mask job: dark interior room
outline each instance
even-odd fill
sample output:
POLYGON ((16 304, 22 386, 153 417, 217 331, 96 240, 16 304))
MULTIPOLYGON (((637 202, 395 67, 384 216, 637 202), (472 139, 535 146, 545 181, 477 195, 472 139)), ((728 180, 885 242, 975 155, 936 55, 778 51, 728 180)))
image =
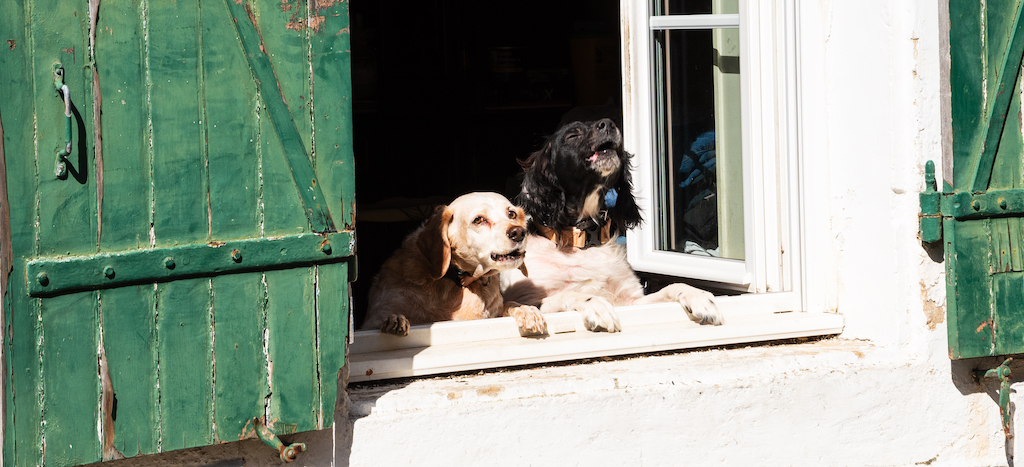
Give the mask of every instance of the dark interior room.
POLYGON ((436 206, 470 191, 495 191, 512 198, 518 191, 519 159, 524 159, 565 121, 610 117, 621 123, 619 2, 614 0, 569 0, 538 2, 480 2, 463 0, 403 1, 388 2, 353 0, 350 5, 352 50, 353 122, 357 193, 357 230, 359 279, 353 286, 355 325, 360 326, 370 285, 381 264, 436 206))

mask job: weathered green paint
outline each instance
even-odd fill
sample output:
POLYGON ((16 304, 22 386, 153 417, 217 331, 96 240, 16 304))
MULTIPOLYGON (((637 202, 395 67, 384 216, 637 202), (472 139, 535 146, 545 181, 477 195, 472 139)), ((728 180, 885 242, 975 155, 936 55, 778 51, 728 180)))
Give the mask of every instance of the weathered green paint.
MULTIPOLYGON (((921 196, 921 236, 924 241, 942 241, 945 251, 947 274, 947 324, 950 355, 953 359, 1024 353, 1024 226, 1024 185, 1021 158, 1024 148, 1020 117, 1021 105, 1018 87, 1024 53, 1024 5, 1020 1, 996 0, 982 3, 965 0, 950 0, 950 20, 951 63, 953 183, 938 194, 929 187, 921 196), (940 229, 935 224, 935 219, 942 219, 940 229)), ((932 165, 925 169, 934 181, 932 165)))
POLYGON ((307 13, 305 2, 248 1, 277 83, 257 82, 234 22, 234 0, 100 2, 94 64, 89 56, 89 2, 69 4, 55 0, 0 1, 0 28, 16 45, 0 49, 0 83, 8 89, 27 89, 0 102, 11 216, 10 227, 14 269, 6 288, 4 325, 14 337, 6 342, 7 403, 3 463, 10 466, 70 465, 255 437, 254 418, 262 418, 280 434, 330 427, 347 332, 349 261, 354 252, 348 20, 345 3, 326 2, 307 13), (66 181, 54 176, 54 156, 65 143, 62 99, 54 92, 52 66, 62 62, 73 105, 72 147, 66 181), (322 235, 314 233, 332 230, 307 217, 304 197, 343 231, 322 235), (105 388, 96 363, 105 356, 111 388, 105 388), (44 267, 50 292, 33 289, 44 267), (275 127, 283 115, 293 121, 291 133, 275 127), (241 263, 229 260, 234 249, 240 250, 241 263), (94 68, 99 91, 94 112, 94 68), (93 131, 97 122, 103 137, 99 145, 93 131), (105 396, 116 395, 116 413, 105 396), (175 269, 167 269, 167 256, 173 256, 175 269), (288 107, 272 109, 275 98, 288 107), (308 25, 294 18, 317 18, 308 25), (330 254, 320 245, 329 240, 330 254))
MULTIPOLYGON (((326 232, 335 230, 321 189, 315 175, 310 158, 289 107, 283 88, 269 56, 277 51, 282 51, 284 57, 290 56, 286 47, 275 49, 264 42, 255 13, 250 3, 246 2, 237 3, 230 0, 225 0, 232 15, 240 40, 271 120, 290 167, 293 180, 298 190, 310 223, 315 232, 326 232)), ((301 17, 304 4, 296 5, 300 10, 295 13, 301 17)))
POLYGON ((274 363, 270 381, 271 395, 267 425, 278 434, 286 434, 317 429, 316 413, 319 409, 319 384, 312 383, 318 380, 316 365, 316 332, 315 309, 308 307, 296 307, 295 303, 312 303, 316 293, 314 267, 302 270, 286 271, 268 271, 266 275, 268 283, 267 326, 269 335, 275 336, 269 343, 269 356, 274 363))
POLYGON ((43 380, 42 393, 45 418, 44 435, 47 441, 45 455, 49 462, 61 465, 73 465, 88 462, 99 457, 102 446, 95 432, 99 415, 99 381, 96 377, 97 319, 95 292, 83 292, 77 295, 70 295, 43 301, 41 313, 43 334, 42 369, 43 380))
POLYGON ((171 246, 77 256, 38 257, 27 263, 27 282, 30 294, 34 296, 50 296, 87 289, 109 288, 148 282, 164 282, 175 279, 218 275, 228 273, 334 262, 344 260, 353 253, 353 237, 350 230, 326 235, 303 234, 272 238, 252 238, 239 240, 171 246), (330 253, 325 252, 324 244, 330 244, 330 253), (108 269, 114 273, 112 278, 105 274, 108 269))
MULTIPOLYGON (((100 63, 95 64, 101 84, 104 157, 102 185, 106 207, 101 216, 100 253, 119 252, 148 247, 152 211, 150 207, 151 197, 146 194, 152 187, 148 125, 140 124, 149 120, 148 90, 144 85, 146 78, 143 17, 145 2, 113 6, 102 5, 103 12, 98 19, 98 29, 110 32, 105 36, 99 35, 94 49, 100 63), (116 63, 107 62, 103 57, 118 57, 116 63)), ((117 418, 111 420, 114 434, 113 449, 129 457, 157 451, 159 441, 158 426, 160 418, 159 394, 153 378, 139 375, 157 375, 156 296, 153 284, 143 284, 99 291, 100 315, 103 321, 104 350, 117 400, 117 418)))
POLYGON ((983 141, 976 150, 975 171, 971 184, 971 191, 976 193, 988 190, 994 172, 998 172, 993 166, 995 162, 998 149, 1004 141, 1004 125, 1007 121, 1012 97, 1019 96, 1017 85, 1021 68, 1021 58, 1024 54, 1024 18, 1017 2, 998 1, 985 4, 984 20, 987 41, 985 45, 989 60, 986 74, 993 88, 988 91, 992 97, 988 99, 982 124, 983 141))
POLYGON ((117 396, 117 417, 114 421, 114 449, 128 457, 157 451, 159 433, 152 427, 157 427, 160 419, 159 395, 153 379, 139 375, 157 375, 156 298, 152 284, 146 284, 102 291, 100 295, 104 335, 104 348, 110 371, 111 382, 117 396))
POLYGON ((347 2, 314 2, 322 7, 315 13, 316 17, 324 18, 320 32, 310 36, 312 55, 312 88, 316 101, 312 108, 314 126, 325 131, 318 132, 313 149, 317 173, 329 207, 339 228, 350 230, 354 228, 355 205, 355 185, 344 181, 354 179, 355 168, 352 157, 352 119, 348 117, 352 113, 351 82, 345 73, 350 67, 351 51, 347 2), (337 62, 340 66, 331 66, 337 62))
MULTIPOLYGON (((42 451, 39 441, 41 436, 42 420, 41 402, 37 395, 41 383, 38 340, 39 300, 30 298, 18 273, 24 270, 17 265, 26 257, 35 253, 34 224, 37 219, 37 211, 29 209, 18 209, 13 205, 9 216, 14 270, 8 283, 4 315, 4 329, 11 337, 5 340, 6 404, 5 437, 3 447, 4 465, 29 466, 42 464, 42 451), (15 394, 31 396, 16 398, 15 394), (12 336, 24 336, 17 339, 12 336)), ((34 92, 6 93, 0 105, 0 115, 4 136, 3 140, 8 186, 7 200, 19 200, 19 205, 28 202, 34 205, 36 197, 34 147, 34 92), (16 184, 15 180, 32 181, 16 184)), ((31 31, 24 2, 20 0, 0 2, 0 28, 15 47, 0 48, 0 84, 5 89, 32 90, 36 79, 31 63, 31 31)), ((47 158, 52 163, 52 154, 47 158)))
POLYGON ((162 449, 167 451, 214 443, 212 425, 213 420, 212 379, 214 369, 212 355, 210 279, 205 278, 180 280, 157 286, 157 320, 159 401, 161 417, 159 423, 162 449))
POLYGON ((935 166, 933 161, 927 161, 925 172, 925 191, 919 194, 919 199, 921 210, 919 218, 920 236, 922 241, 926 243, 933 243, 942 239, 941 195, 936 190, 935 166))
POLYGON ((320 406, 318 412, 317 428, 329 427, 332 423, 331 417, 334 411, 338 388, 336 382, 340 376, 340 371, 345 364, 345 347, 331 344, 332 339, 341 339, 349 333, 349 291, 347 282, 353 278, 350 268, 354 267, 350 261, 343 263, 323 264, 316 266, 316 272, 320 279, 320 284, 340 284, 342 287, 320 287, 317 294, 317 306, 316 311, 318 340, 316 350, 320 390, 319 395, 320 406))

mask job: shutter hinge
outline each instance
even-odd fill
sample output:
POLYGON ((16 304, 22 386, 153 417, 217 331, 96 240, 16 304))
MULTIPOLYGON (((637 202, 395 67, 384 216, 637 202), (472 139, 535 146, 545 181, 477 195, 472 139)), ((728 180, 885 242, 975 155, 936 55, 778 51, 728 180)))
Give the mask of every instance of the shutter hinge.
POLYGON ((293 462, 306 448, 305 443, 294 443, 286 445, 277 437, 273 431, 266 426, 259 417, 255 417, 253 420, 258 435, 263 442, 269 446, 279 451, 280 457, 283 462, 288 463, 293 462))
POLYGON ((927 161, 925 168, 925 191, 920 193, 919 197, 921 209, 919 216, 920 236, 922 241, 926 243, 933 243, 942 240, 942 230, 941 193, 936 191, 935 167, 933 161, 927 161))
POLYGON ((1010 378, 1012 374, 1009 364, 1013 359, 1008 357, 1002 364, 995 368, 990 370, 976 370, 976 375, 979 379, 993 377, 998 378, 1000 382, 999 401, 1000 412, 1004 434, 1007 439, 1013 438, 1010 428, 1010 409, 1009 404, 1010 378))

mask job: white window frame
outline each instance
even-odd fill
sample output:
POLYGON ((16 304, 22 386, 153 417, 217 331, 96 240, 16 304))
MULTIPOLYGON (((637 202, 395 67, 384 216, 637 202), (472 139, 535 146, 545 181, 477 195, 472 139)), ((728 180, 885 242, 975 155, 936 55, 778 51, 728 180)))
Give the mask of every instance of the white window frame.
POLYGON ((793 0, 761 1, 738 0, 740 14, 651 16, 648 0, 623 0, 624 23, 630 23, 628 47, 623 54, 623 70, 627 70, 624 106, 625 147, 634 154, 634 180, 639 202, 646 213, 653 213, 658 195, 655 156, 655 131, 652 67, 652 31, 671 29, 698 29, 739 27, 740 44, 745 261, 715 258, 658 250, 656 224, 650 220, 627 234, 629 260, 635 270, 714 282, 724 287, 757 293, 773 292, 791 295, 789 310, 806 309, 801 290, 803 240, 800 217, 804 207, 799 188, 806 171, 801 166, 797 114, 797 55, 795 5, 793 0))
MULTIPOLYGON (((354 382, 668 350, 835 334, 843 332, 843 316, 827 312, 828 270, 827 162, 821 157, 805 157, 810 152, 825 154, 827 148, 818 104, 803 106, 802 93, 821 94, 819 75, 823 65, 813 40, 803 46, 798 40, 800 23, 796 0, 739 0, 742 79, 744 183, 747 260, 720 268, 706 266, 719 260, 653 251, 649 226, 628 234, 629 259, 636 269, 732 284, 749 293, 715 298, 727 322, 721 326, 702 326, 689 321, 677 303, 617 307, 623 331, 610 334, 585 331, 578 312, 546 314, 550 335, 540 339, 520 337, 512 317, 413 326, 408 337, 398 338, 374 330, 356 331, 349 349, 349 382, 354 382), (810 58, 803 58, 801 47, 808 47, 810 58)), ((646 0, 621 0, 623 49, 624 126, 626 148, 635 155, 634 180, 640 199, 653 200, 650 77, 637 60, 648 60, 652 36, 646 0)))

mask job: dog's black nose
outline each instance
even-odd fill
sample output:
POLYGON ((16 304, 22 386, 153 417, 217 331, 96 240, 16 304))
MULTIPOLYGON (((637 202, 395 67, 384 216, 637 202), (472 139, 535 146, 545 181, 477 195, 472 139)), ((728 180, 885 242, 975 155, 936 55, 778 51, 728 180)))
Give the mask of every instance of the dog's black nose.
POLYGON ((615 127, 614 122, 611 120, 606 118, 598 121, 595 126, 597 130, 603 131, 611 129, 615 127))
POLYGON ((515 226, 510 228, 507 232, 507 237, 516 242, 521 242, 525 237, 526 229, 520 226, 515 226))

